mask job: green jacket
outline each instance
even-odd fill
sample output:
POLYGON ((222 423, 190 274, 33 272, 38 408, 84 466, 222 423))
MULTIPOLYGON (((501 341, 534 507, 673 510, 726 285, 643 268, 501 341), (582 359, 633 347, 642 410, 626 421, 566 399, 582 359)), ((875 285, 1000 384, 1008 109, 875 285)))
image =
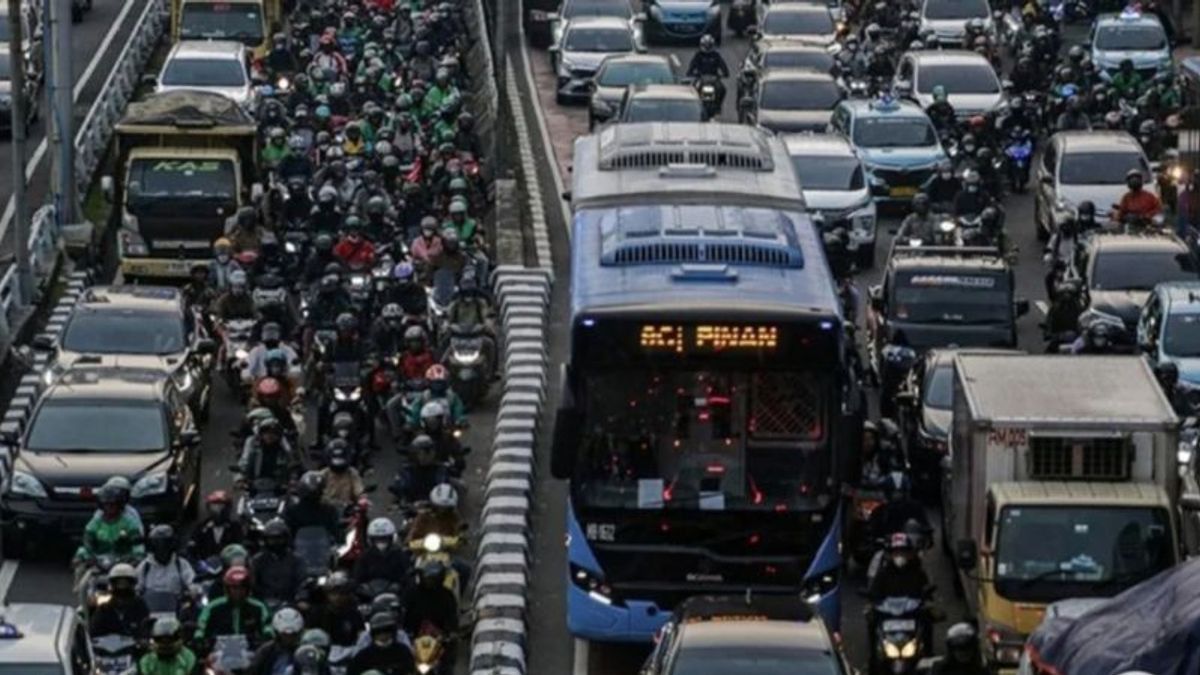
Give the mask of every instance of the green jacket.
POLYGON ((453 229, 458 233, 460 241, 465 245, 473 245, 473 241, 477 231, 477 221, 473 218, 467 217, 461 225, 457 224, 451 219, 446 219, 442 224, 442 229, 453 229))
POLYGON ((75 561, 86 561, 102 555, 113 555, 121 557, 138 558, 144 557, 145 551, 142 541, 142 531, 139 523, 127 515, 123 515, 112 522, 100 517, 93 517, 85 528, 82 543, 75 555, 75 561))
POLYGON ((264 603, 254 598, 247 598, 243 607, 238 607, 230 603, 227 596, 222 596, 207 604, 198 616, 195 638, 199 643, 223 635, 245 635, 252 645, 271 636, 271 617, 270 612, 264 603))
POLYGON ((268 142, 263 148, 261 155, 261 160, 263 165, 269 168, 273 168, 279 165, 283 160, 292 153, 286 143, 282 146, 276 146, 268 142))
POLYGON ((197 659, 194 653, 186 647, 182 647, 180 652, 171 660, 163 660, 156 654, 152 652, 145 655, 138 661, 137 675, 191 675, 196 671, 197 659))
POLYGON ((1137 95, 1142 91, 1144 84, 1142 77, 1136 71, 1128 75, 1119 71, 1111 77, 1111 86, 1115 89, 1123 96, 1137 95))

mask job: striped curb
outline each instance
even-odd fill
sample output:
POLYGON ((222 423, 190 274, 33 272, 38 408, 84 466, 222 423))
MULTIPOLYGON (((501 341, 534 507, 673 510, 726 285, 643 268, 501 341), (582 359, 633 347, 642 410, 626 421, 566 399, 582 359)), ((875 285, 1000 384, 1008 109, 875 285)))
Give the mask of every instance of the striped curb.
POLYGON ((471 644, 470 671, 471 675, 526 675, 526 622, 532 538, 530 508, 536 477, 536 451, 542 411, 547 396, 548 342, 548 317, 552 279, 551 271, 513 266, 499 266, 492 279, 500 312, 504 348, 503 381, 481 511, 473 597, 475 624, 471 644))

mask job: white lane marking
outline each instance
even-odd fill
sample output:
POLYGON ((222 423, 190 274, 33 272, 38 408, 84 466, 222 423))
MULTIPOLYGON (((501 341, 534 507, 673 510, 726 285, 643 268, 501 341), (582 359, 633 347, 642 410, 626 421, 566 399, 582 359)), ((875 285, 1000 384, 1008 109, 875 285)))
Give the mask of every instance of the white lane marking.
MULTIPOLYGON (((531 57, 525 36, 523 21, 518 21, 519 35, 525 82, 533 98, 533 104, 534 114, 553 178, 555 183, 555 193, 552 199, 559 204, 565 233, 569 242, 571 235, 571 222, 570 211, 566 203, 562 198, 562 193, 567 190, 563 179, 554 147, 551 142, 537 86, 531 69, 531 57)), ((523 2, 519 9, 523 12, 523 2)))
POLYGON ((6 559, 0 567, 0 602, 6 601, 9 590, 16 576, 19 565, 19 561, 10 559, 6 559))
POLYGON ((1044 316, 1048 315, 1048 311, 1049 307, 1046 301, 1042 300, 1037 300, 1034 304, 1038 311, 1044 316))
POLYGON ((588 675, 589 665, 589 641, 584 639, 574 638, 573 663, 572 675, 588 675))
MULTIPOLYGON (((112 24, 87 67, 73 88, 73 99, 76 103, 108 50, 128 15, 137 3, 133 2, 126 2, 112 24)), ((31 180, 48 149, 48 137, 44 132, 42 139, 27 164, 26 171, 26 183, 31 180)), ((15 212, 15 206, 11 195, 0 220, 0 241, 10 225, 15 212)), ((49 116, 44 116, 45 122, 49 125, 49 116)), ((50 131, 47 125, 46 133, 50 131)))

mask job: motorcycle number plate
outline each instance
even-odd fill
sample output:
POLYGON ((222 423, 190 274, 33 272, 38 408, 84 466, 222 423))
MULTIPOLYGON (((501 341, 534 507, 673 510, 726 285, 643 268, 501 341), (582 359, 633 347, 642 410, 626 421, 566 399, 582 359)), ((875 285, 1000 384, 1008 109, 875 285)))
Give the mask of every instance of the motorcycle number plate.
POLYGON ((250 505, 252 509, 259 510, 273 509, 278 507, 280 501, 278 498, 270 497, 265 498, 256 498, 252 500, 250 505))
POLYGON ((916 630, 916 621, 913 619, 891 619, 883 621, 881 629, 885 632, 910 632, 916 630))
POLYGON ((892 197, 897 197, 910 198, 916 194, 918 190, 916 187, 904 186, 890 188, 889 195, 892 197))

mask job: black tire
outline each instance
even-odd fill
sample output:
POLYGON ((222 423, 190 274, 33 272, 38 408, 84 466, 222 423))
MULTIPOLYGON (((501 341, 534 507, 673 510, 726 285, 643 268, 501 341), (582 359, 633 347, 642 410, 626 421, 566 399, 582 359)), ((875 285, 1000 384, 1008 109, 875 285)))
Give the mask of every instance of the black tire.
POLYGON ((569 104, 569 102, 566 97, 562 93, 556 92, 555 96, 556 104, 560 106, 565 106, 569 104))
POLYGON ((866 248, 859 248, 856 262, 860 270, 872 269, 874 266, 876 247, 876 241, 872 241, 866 248))

